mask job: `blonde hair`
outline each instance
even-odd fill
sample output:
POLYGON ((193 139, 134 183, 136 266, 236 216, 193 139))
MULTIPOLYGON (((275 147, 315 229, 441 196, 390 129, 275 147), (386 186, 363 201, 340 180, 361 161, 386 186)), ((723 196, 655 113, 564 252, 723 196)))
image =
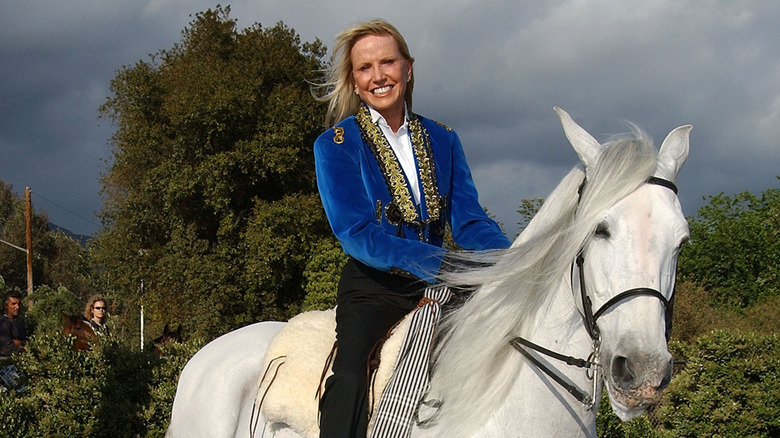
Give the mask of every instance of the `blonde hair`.
MULTIPOLYGON (((367 35, 391 35, 397 43, 401 55, 409 62, 415 61, 410 54, 408 46, 403 37, 397 29, 386 21, 380 19, 376 19, 363 23, 357 24, 336 35, 331 61, 324 73, 323 82, 312 84, 312 92, 316 100, 328 103, 325 121, 325 127, 329 128, 344 119, 356 113, 361 103, 360 97, 353 92, 353 85, 351 79, 351 73, 353 68, 351 60, 351 51, 356 42, 361 38, 367 35)), ((408 110, 411 111, 414 80, 412 76, 407 84, 404 98, 408 110)))
MULTIPOLYGON (((87 320, 92 320, 93 316, 93 307, 95 302, 102 301, 107 307, 108 302, 103 296, 99 295, 93 295, 87 302, 86 307, 85 305, 84 315, 87 320)), ((104 320, 108 320, 108 312, 105 308, 104 320)))

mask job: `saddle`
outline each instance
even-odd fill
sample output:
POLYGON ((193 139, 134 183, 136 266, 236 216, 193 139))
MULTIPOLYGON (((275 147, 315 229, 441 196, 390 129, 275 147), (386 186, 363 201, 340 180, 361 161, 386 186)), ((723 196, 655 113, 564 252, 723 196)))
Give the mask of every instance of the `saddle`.
MULTIPOLYGON (((266 353, 256 403, 270 428, 285 426, 306 438, 317 438, 319 434, 319 399, 324 389, 325 380, 332 374, 331 365, 336 335, 335 309, 323 311, 310 311, 295 316, 273 339, 266 353)), ((411 313, 391 329, 381 346, 381 350, 373 356, 372 375, 369 385, 370 406, 375 408, 383 391, 392 376, 411 318, 411 313)), ((374 412, 370 412, 369 431, 374 427, 374 412)))

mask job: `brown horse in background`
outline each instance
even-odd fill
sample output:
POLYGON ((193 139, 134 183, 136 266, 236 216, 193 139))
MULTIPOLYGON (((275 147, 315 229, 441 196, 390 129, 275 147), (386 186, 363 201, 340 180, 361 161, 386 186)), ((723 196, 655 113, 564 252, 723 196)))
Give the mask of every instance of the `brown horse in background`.
POLYGON ((69 315, 64 312, 62 314, 64 324, 63 333, 65 335, 71 335, 75 337, 76 341, 74 345, 74 349, 83 351, 87 351, 91 350, 91 344, 98 340, 98 338, 88 321, 82 315, 69 315))
POLYGON ((168 324, 165 324, 163 331, 163 334, 159 337, 153 340, 154 349, 155 353, 158 357, 163 357, 164 354, 161 348, 161 346, 168 344, 170 342, 174 342, 181 343, 183 340, 181 333, 182 328, 180 323, 176 330, 169 330, 168 324))

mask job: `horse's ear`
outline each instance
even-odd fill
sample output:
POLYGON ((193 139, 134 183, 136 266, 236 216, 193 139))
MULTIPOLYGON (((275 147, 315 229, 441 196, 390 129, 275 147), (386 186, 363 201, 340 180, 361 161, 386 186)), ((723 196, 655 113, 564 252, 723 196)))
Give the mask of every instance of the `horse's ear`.
POLYGON ((573 120, 567 112, 556 106, 554 109, 560 118, 566 136, 574 148, 586 169, 594 165, 597 160, 602 148, 598 141, 577 124, 573 120))
POLYGON ((169 334, 169 328, 167 322, 164 326, 163 333, 164 335, 169 334))
POLYGON ((683 165, 687 158, 689 153, 689 135, 692 129, 692 125, 683 125, 671 131, 662 144, 659 151, 657 169, 656 167, 655 176, 675 182, 680 169, 683 165))

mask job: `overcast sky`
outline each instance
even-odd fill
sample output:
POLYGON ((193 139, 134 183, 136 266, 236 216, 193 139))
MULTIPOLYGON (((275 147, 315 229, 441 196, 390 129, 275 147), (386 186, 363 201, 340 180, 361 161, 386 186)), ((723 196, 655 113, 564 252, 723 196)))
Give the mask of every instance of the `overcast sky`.
MULTIPOLYGON (((517 207, 523 198, 546 197, 577 160, 552 109, 558 105, 598 139, 627 130, 626 121, 636 123, 659 143, 675 126, 693 124, 690 157, 679 178, 680 195, 686 215, 695 215, 707 197, 722 192, 731 195, 747 190, 757 194, 780 185, 775 175, 780 175, 780 1, 749 1, 619 0, 611 1, 561 0, 438 0, 348 1, 256 0, 227 2, 241 29, 259 23, 268 28, 281 20, 308 42, 318 38, 331 47, 334 35, 354 22, 379 17, 392 22, 404 35, 415 58, 415 112, 446 123, 460 134, 483 204, 503 223, 510 237, 516 232, 517 207)), ((115 129, 109 121, 98 119, 97 110, 110 94, 109 83, 119 69, 174 45, 195 15, 217 4, 199 0, 70 0, 66 1, 0 0, 0 179, 11 184, 20 196, 29 185, 35 211, 46 210, 53 222, 80 234, 92 234, 101 227, 95 215, 101 208, 99 176, 111 161, 110 137, 115 129)))

